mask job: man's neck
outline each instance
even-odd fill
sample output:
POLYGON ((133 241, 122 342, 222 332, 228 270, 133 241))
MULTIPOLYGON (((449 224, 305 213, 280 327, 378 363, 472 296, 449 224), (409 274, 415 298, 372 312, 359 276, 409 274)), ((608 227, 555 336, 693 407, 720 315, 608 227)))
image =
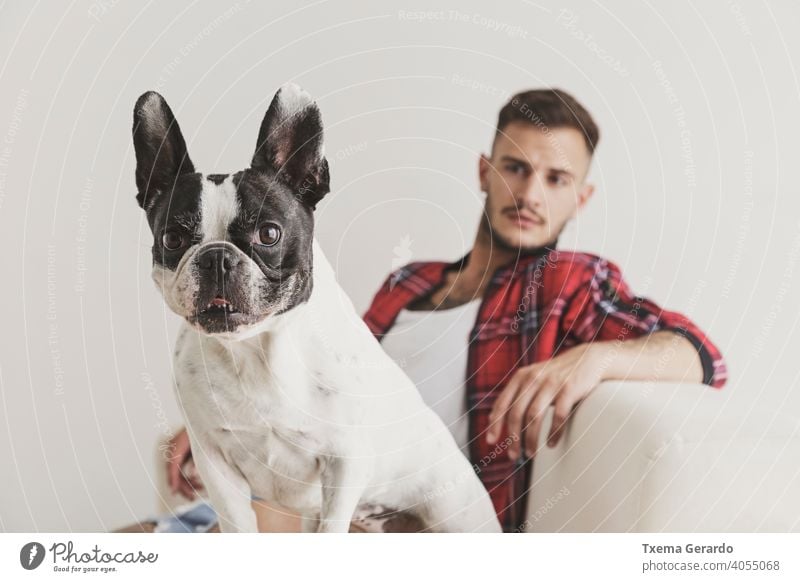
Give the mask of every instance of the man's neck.
POLYGON ((524 252, 519 249, 509 249, 495 243, 479 232, 474 244, 468 255, 466 262, 459 271, 448 271, 441 284, 429 295, 412 303, 407 308, 413 310, 423 310, 446 309, 458 306, 479 298, 483 296, 497 269, 514 261, 524 252))
POLYGON ((477 290, 482 295, 495 271, 500 267, 513 261, 518 254, 512 250, 503 248, 496 245, 486 244, 478 238, 469 253, 466 263, 458 275, 457 286, 467 290, 477 290))

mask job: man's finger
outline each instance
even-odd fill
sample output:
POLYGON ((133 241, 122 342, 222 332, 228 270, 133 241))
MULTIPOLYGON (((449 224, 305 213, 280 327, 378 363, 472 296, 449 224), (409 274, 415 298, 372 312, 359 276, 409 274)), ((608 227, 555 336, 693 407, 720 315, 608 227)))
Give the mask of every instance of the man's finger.
POLYGON ((167 469, 168 483, 171 490, 174 493, 178 487, 181 474, 181 460, 173 454, 167 461, 167 469))
POLYGON ((517 398, 506 416, 506 422, 508 435, 511 440, 508 450, 509 457, 513 460, 517 458, 523 449, 523 445, 521 441, 523 437, 523 428, 526 422, 526 414, 528 409, 541 387, 538 382, 529 382, 520 386, 517 398))
POLYGON ((556 390, 549 384, 541 387, 538 394, 533 400, 527 412, 526 419, 525 442, 525 453, 527 457, 533 458, 538 450, 538 441, 544 416, 553 400, 556 394, 556 390))
POLYGON ((567 421, 574 406, 574 398, 569 391, 565 390, 559 396, 556 401, 553 419, 547 443, 550 447, 555 447, 562 435, 565 429, 567 421))
POLYGON ((487 433, 487 443, 494 444, 498 438, 503 425, 505 421, 505 417, 515 398, 518 389, 520 372, 518 370, 507 384, 495 402, 489 416, 489 427, 487 433))
POLYGON ((202 483, 199 478, 200 477, 193 477, 189 479, 190 486, 191 485, 194 489, 199 490, 203 489, 204 487, 202 483))
POLYGON ((195 493, 193 488, 189 482, 182 475, 181 479, 180 492, 186 499, 193 500, 195 497, 195 493))

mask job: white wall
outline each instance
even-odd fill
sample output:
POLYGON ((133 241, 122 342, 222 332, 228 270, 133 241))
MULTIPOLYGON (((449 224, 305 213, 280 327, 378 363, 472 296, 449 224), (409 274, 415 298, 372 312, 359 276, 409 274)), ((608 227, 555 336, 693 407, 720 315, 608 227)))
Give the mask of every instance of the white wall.
POLYGON ((603 131, 592 174, 599 191, 584 214, 561 239, 563 247, 599 253, 621 264, 634 290, 693 317, 727 354, 735 397, 797 411, 797 318, 800 199, 797 184, 800 83, 792 55, 800 54, 797 2, 645 2, 561 3, 550 9, 533 2, 438 2, 438 18, 416 22, 404 14, 426 3, 289 2, 185 4, 104 0, 93 3, 4 3, 0 20, 0 220, 4 309, 0 342, 0 459, 5 475, 0 490, 0 530, 96 530, 117 527, 155 511, 155 442, 182 422, 170 385, 170 354, 178 319, 166 310, 149 278, 151 235, 136 204, 130 129, 135 98, 146 89, 158 89, 172 105, 187 137, 194 162, 201 170, 224 172, 244 167, 250 158, 260 120, 276 87, 293 79, 315 95, 325 118, 334 192, 318 209, 318 236, 357 307, 362 310, 394 263, 427 258, 455 259, 471 244, 481 207, 476 178, 477 155, 489 147, 496 114, 509 92, 551 85, 569 90, 593 112, 603 131))

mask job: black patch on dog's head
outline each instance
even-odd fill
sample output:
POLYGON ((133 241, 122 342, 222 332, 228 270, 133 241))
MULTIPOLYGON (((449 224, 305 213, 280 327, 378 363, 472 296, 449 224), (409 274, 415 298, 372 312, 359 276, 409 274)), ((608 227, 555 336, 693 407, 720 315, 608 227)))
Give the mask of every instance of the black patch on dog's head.
POLYGON ((308 299, 312 289, 312 251, 314 222, 312 209, 302 202, 291 188, 271 172, 249 169, 234 175, 239 211, 237 218, 230 226, 228 232, 231 242, 248 254, 264 273, 266 279, 276 284, 282 281, 288 281, 294 274, 297 284, 289 291, 287 310, 308 299), (252 244, 254 233, 268 223, 277 225, 281 233, 278 243, 272 246, 252 244))
POLYGON ((202 175, 198 173, 181 175, 177 178, 168 195, 160 195, 155 197, 147 211, 147 218, 154 236, 154 242, 152 250, 154 262, 170 270, 174 271, 189 246, 199 241, 202 234, 200 230, 201 212, 202 175), (185 237, 187 244, 177 250, 170 250, 164 244, 164 235, 168 230, 180 233, 185 237))

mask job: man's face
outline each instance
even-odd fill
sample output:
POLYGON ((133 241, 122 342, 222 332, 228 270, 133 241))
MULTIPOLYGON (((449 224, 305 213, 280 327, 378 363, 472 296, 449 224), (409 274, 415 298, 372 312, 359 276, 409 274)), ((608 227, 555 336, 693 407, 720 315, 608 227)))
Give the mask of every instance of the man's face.
POLYGON ((591 159, 582 135, 575 128, 556 128, 544 131, 529 123, 513 122, 505 127, 495 140, 491 158, 481 156, 479 171, 481 188, 487 195, 485 211, 480 228, 490 236, 493 243, 507 250, 524 251, 554 243, 569 219, 575 217, 591 196, 594 187, 584 183, 591 159))

